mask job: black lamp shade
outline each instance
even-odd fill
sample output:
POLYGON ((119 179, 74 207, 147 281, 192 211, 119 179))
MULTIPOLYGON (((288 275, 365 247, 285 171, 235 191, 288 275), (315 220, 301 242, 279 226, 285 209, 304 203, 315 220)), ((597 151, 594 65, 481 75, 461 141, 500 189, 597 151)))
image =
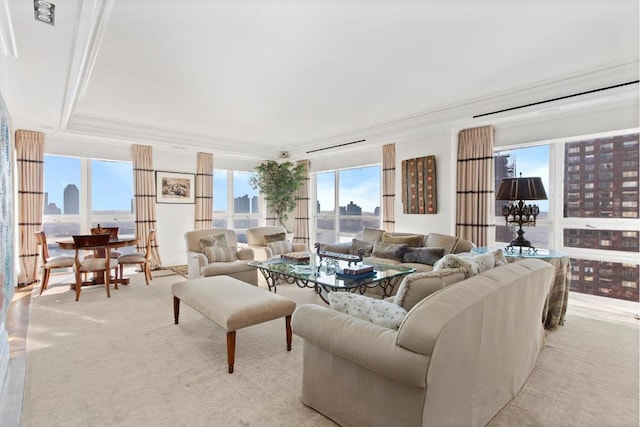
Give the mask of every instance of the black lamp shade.
POLYGON ((496 197, 497 200, 547 200, 547 197, 541 178, 537 177, 522 177, 518 178, 504 178, 501 182, 498 189, 496 197))

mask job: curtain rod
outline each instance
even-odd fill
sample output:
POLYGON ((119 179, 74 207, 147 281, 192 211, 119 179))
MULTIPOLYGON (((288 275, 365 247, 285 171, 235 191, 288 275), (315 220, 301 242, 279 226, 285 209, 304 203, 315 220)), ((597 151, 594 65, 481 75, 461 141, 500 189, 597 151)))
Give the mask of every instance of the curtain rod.
POLYGON ((340 144, 332 146, 322 148, 318 149, 311 150, 306 152, 307 154, 311 153, 325 150, 335 148, 344 146, 358 143, 367 141, 365 140, 367 139, 361 139, 363 140, 354 141, 340 144))
POLYGON ((600 88, 578 93, 573 94, 550 99, 536 102, 514 107, 508 108, 486 113, 475 115, 471 118, 476 118, 499 113, 532 106, 555 101, 598 92, 625 86, 639 83, 640 80, 631 81, 611 86, 600 88))

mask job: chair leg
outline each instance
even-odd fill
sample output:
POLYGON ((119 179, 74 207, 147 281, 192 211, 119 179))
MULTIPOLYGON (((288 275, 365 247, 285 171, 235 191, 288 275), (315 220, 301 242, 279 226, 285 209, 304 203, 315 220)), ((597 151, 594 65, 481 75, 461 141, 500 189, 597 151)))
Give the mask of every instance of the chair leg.
POLYGON ((82 284, 82 273, 80 272, 76 272, 75 277, 76 275, 76 290, 75 288, 76 294, 76 301, 78 301, 80 296, 82 284))
POLYGON ((118 289, 118 267, 114 267, 114 277, 115 275, 114 284, 114 288, 117 289, 118 289))
POLYGON ((107 297, 110 298, 110 287, 109 289, 110 281, 110 269, 105 269, 104 272, 104 280, 106 289, 107 297))
POLYGON ((147 285, 148 287, 150 278, 149 264, 145 262, 142 267, 145 275, 146 286, 147 285))
POLYGON ((44 268, 43 273, 41 280, 42 281, 39 295, 42 295, 43 291, 48 288, 47 287, 50 275, 50 269, 45 269, 44 268))
POLYGON ((122 279, 124 276, 124 264, 120 263, 122 264, 119 264, 120 279, 122 279))

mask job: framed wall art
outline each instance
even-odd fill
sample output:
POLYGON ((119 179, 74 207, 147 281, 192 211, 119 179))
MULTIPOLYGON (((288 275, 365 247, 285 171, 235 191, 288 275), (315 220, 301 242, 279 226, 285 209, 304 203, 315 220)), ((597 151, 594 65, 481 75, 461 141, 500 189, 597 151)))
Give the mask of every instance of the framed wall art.
POLYGON ((160 171, 156 171, 156 203, 163 203, 195 204, 195 174, 160 171))
POLYGON ((437 210, 436 161, 434 156, 427 156, 411 159, 403 160, 401 165, 402 183, 402 192, 403 214, 436 214, 437 210))

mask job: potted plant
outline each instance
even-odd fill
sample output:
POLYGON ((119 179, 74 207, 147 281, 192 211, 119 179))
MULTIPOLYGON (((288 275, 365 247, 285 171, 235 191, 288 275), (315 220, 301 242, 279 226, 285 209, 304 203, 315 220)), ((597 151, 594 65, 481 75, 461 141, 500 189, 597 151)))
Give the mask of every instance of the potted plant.
POLYGON ((296 166, 289 161, 283 163, 279 163, 275 161, 266 161, 255 168, 255 173, 250 179, 249 183, 253 189, 258 189, 264 196, 268 203, 270 208, 280 224, 287 229, 286 222, 288 218, 288 214, 294 210, 296 205, 296 191, 302 184, 306 178, 305 174, 304 165, 301 164, 296 166))

